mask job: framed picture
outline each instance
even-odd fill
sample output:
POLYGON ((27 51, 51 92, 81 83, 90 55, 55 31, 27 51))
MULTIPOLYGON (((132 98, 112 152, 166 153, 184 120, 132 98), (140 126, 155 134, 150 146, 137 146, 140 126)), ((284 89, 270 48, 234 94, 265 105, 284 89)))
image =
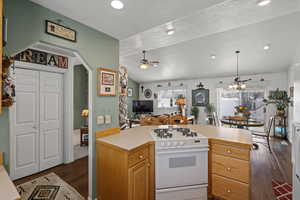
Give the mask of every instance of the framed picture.
POLYGON ((209 90, 207 89, 195 89, 197 90, 192 90, 192 105, 195 106, 199 106, 203 107, 209 104, 209 90))
POLYGON ((127 92, 128 96, 128 97, 132 97, 133 95, 133 88, 128 88, 127 92))
POLYGON ((60 38, 74 42, 78 41, 77 40, 77 35, 76 31, 72 29, 61 25, 50 21, 48 20, 46 20, 46 33, 60 38))
POLYGON ((117 90, 117 79, 118 71, 109 69, 102 68, 98 68, 97 71, 97 92, 98 96, 116 96, 117 90))

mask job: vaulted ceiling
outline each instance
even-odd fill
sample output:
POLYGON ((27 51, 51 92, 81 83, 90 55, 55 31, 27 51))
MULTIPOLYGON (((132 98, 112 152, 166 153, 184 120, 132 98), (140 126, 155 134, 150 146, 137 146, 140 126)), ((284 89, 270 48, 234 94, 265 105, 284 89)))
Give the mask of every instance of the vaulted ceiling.
POLYGON ((295 58, 296 51, 300 46, 300 6, 300 0, 272 0, 271 4, 264 7, 257 6, 257 0, 164 0, 122 0, 125 6, 123 10, 116 10, 110 7, 110 0, 53 0, 49 1, 39 0, 31 0, 37 3, 112 36, 120 40, 120 64, 128 68, 130 77, 139 82, 145 82, 161 80, 184 79, 207 77, 230 76, 235 74, 236 66, 235 50, 241 50, 241 74, 253 74, 280 71, 285 71, 292 63, 295 58), (141 57, 141 53, 143 49, 148 50, 148 58, 161 61, 160 67, 142 70, 138 67, 141 57), (165 33, 168 26, 175 27, 175 34, 170 36, 165 33), (267 43, 272 47, 267 51, 262 49, 267 43), (212 54, 217 56, 214 60, 210 58, 212 54))

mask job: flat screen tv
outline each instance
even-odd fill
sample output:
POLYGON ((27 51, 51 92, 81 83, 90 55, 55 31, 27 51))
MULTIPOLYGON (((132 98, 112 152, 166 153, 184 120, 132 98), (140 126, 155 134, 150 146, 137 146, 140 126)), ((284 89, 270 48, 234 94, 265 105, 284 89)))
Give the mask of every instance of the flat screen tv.
POLYGON ((133 112, 136 113, 149 113, 153 112, 153 101, 151 100, 134 100, 133 103, 133 112))

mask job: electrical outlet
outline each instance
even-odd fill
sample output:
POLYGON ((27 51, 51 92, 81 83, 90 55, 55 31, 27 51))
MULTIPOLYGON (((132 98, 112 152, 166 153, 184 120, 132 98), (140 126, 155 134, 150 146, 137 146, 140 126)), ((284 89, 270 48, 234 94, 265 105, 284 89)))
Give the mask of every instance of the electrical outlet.
POLYGON ((111 116, 109 115, 105 115, 105 124, 110 124, 111 122, 111 116))
POLYGON ((97 116, 97 123, 98 125, 103 124, 104 124, 104 116, 97 116))

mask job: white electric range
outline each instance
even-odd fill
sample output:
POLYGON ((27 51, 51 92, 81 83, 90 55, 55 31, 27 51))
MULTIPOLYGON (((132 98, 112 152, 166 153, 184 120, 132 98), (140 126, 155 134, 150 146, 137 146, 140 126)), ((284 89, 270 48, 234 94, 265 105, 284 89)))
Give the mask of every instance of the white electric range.
POLYGON ((202 135, 188 128, 184 128, 175 126, 161 126, 158 128, 152 130, 151 134, 156 142, 156 200, 207 200, 208 170, 208 139, 202 135))

